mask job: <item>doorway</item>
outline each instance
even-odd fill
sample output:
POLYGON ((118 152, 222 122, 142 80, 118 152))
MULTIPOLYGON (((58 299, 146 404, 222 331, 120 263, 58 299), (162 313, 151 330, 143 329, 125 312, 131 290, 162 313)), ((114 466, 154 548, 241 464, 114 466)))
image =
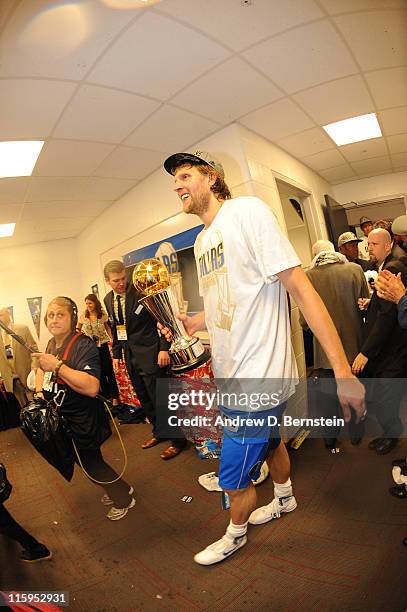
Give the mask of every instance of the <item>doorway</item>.
POLYGON ((306 212, 306 203, 310 194, 295 186, 276 178, 276 183, 280 198, 284 217, 286 225, 288 238, 293 246, 304 268, 308 268, 312 260, 311 247, 312 246, 306 212))

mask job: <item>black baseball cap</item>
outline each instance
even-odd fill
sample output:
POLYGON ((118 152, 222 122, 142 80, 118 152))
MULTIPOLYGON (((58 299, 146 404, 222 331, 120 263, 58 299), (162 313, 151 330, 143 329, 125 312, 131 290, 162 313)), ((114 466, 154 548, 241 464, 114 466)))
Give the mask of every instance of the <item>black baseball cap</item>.
POLYGON ((220 161, 210 153, 200 150, 196 150, 191 153, 188 152, 184 153, 177 153, 172 155, 165 160, 164 165, 165 170, 170 174, 173 175, 176 169, 180 166, 187 163, 194 165, 206 165, 211 166, 223 179, 224 175, 224 170, 220 161))

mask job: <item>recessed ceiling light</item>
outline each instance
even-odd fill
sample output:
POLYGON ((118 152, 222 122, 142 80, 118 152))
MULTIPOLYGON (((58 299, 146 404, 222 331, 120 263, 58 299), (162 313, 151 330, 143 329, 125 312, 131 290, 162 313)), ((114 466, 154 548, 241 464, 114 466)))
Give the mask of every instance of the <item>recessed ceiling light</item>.
POLYGON ((366 140, 383 136, 375 113, 368 114, 359 116, 322 126, 323 128, 338 146, 366 140))
POLYGON ((0 178, 7 177, 30 176, 36 163, 44 143, 44 141, 11 141, 7 142, 0 142, 0 178))
POLYGON ((7 237, 9 237, 13 235, 16 223, 9 223, 7 224, 0 224, 0 238, 7 237))

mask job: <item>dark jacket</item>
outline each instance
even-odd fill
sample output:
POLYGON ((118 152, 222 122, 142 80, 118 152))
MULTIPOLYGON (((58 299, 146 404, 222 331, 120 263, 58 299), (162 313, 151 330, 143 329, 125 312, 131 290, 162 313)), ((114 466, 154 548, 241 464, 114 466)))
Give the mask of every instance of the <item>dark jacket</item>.
POLYGON ((366 271, 377 270, 377 266, 374 262, 357 258, 354 262, 360 266, 364 272, 366 271))
POLYGON ((398 320, 399 324, 402 329, 407 329, 407 294, 400 299, 400 300, 397 306, 398 310, 398 320))
POLYGON ((407 266, 407 253, 398 245, 394 243, 391 251, 390 256, 392 260, 399 260, 406 268, 407 266))
MULTIPOLYGON (((400 329, 398 322, 398 310, 395 304, 378 297, 374 290, 366 315, 366 320, 363 330, 364 339, 361 351, 369 360, 364 372, 365 376, 396 377, 405 376, 407 369, 407 330, 400 329)), ((407 270, 400 260, 391 259, 391 253, 385 260, 383 268, 395 274, 401 273, 402 280, 406 284, 407 276, 407 270)))
POLYGON ((168 350, 170 345, 164 338, 159 336, 157 329, 157 323, 144 306, 140 308, 139 299, 143 296, 134 287, 133 285, 129 284, 126 291, 125 316, 125 321, 127 336, 127 341, 119 341, 117 338, 117 323, 114 311, 113 300, 114 294, 112 290, 105 296, 104 301, 109 317, 112 329, 113 337, 113 356, 118 359, 122 359, 122 350, 126 348, 126 344, 131 349, 132 355, 136 358, 138 365, 144 369, 152 363, 156 363, 158 352, 168 350))

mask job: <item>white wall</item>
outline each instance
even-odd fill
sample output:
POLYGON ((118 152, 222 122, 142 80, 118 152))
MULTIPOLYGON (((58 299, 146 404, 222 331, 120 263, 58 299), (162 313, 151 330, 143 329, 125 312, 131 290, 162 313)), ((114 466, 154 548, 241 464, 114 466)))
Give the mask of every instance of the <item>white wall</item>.
MULTIPOLYGON (((26 298, 42 296, 42 318, 49 300, 58 295, 65 295, 77 301, 82 299, 76 243, 75 239, 46 242, 0 250, 0 306, 14 306, 14 320, 19 323, 27 324, 32 332, 34 339, 38 339, 31 317, 26 298)), ((39 346, 44 349, 47 341, 50 336, 42 320, 41 325, 39 346)))
POLYGON ((359 203, 376 199, 380 200, 392 196, 407 194, 407 172, 400 172, 398 173, 381 175, 377 176, 343 183, 333 186, 334 197, 339 203, 343 204, 353 201, 359 203))

